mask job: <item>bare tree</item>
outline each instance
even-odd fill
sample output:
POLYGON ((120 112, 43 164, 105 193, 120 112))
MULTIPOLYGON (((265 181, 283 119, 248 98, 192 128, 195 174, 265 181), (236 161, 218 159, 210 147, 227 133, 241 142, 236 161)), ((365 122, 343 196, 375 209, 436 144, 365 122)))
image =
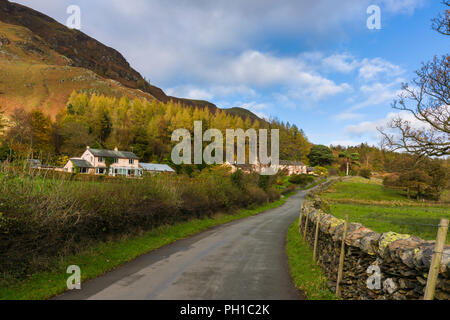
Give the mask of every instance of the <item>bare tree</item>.
MULTIPOLYGON (((383 146, 393 151, 404 151, 421 156, 433 156, 437 157, 450 155, 450 56, 447 54, 441 57, 435 56, 433 60, 423 65, 421 69, 416 72, 417 77, 412 81, 412 85, 406 84, 402 86, 403 91, 398 100, 394 101, 393 108, 402 111, 406 111, 412 115, 412 119, 407 120, 404 116, 399 115, 390 122, 386 128, 380 128, 379 130, 383 137, 383 146)), ((449 20, 450 10, 446 10, 445 17, 441 16, 434 20, 433 28, 445 35, 450 35, 449 20)), ((445 5, 450 6, 450 1, 443 1, 445 5)))
POLYGON ((445 9, 444 15, 440 14, 437 18, 433 19, 433 29, 444 35, 450 35, 450 1, 446 0, 441 2, 448 7, 446 11, 445 9))

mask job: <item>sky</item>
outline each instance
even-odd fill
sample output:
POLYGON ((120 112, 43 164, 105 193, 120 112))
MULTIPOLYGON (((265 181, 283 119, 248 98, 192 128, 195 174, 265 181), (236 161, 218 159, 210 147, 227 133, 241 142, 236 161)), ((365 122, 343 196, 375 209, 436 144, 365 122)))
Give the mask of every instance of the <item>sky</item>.
POLYGON ((402 83, 410 82, 423 62, 431 60, 434 55, 449 54, 449 41, 431 29, 431 20, 445 9, 438 0, 193 0, 19 0, 14 1, 42 12, 65 24, 69 16, 66 9, 71 5, 77 5, 81 10, 81 31, 122 53, 132 66, 150 81, 170 95, 186 98, 208 100, 221 108, 240 107, 247 108, 262 117, 273 118, 296 125, 303 130, 312 143, 330 145, 356 145, 362 142, 377 146, 380 140, 377 130, 398 113, 391 105, 401 92, 402 83), (381 16, 381 29, 368 29, 367 21, 371 15, 366 12, 370 5, 378 5, 381 16))

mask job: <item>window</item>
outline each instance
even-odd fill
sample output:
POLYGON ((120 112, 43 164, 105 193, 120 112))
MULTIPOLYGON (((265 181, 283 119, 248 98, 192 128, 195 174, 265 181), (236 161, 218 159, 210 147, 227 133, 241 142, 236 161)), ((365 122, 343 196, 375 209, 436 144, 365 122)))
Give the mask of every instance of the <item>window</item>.
POLYGON ((114 158, 113 161, 116 165, 118 162, 118 158, 114 158))
POLYGON ((129 164, 134 164, 134 159, 129 159, 129 164))
POLYGON ((99 163, 103 163, 103 157, 99 157, 98 160, 99 163))

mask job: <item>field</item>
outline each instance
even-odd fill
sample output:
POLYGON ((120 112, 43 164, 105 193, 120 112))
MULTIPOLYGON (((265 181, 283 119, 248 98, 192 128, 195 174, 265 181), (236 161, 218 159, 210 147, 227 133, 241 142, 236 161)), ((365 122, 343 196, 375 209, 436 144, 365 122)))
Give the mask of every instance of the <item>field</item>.
MULTIPOLYGON (((450 203, 444 201, 439 203, 427 202, 420 202, 407 199, 406 195, 399 191, 385 188, 379 180, 369 180, 358 178, 351 178, 353 179, 337 183, 324 193, 322 197, 330 202, 330 213, 339 218, 344 218, 348 213, 350 222, 358 222, 373 230, 381 233, 391 231, 418 236, 426 240, 432 240, 436 239, 437 227, 441 218, 450 218, 450 203)), ((447 243, 450 243, 450 239, 447 237, 447 243)))

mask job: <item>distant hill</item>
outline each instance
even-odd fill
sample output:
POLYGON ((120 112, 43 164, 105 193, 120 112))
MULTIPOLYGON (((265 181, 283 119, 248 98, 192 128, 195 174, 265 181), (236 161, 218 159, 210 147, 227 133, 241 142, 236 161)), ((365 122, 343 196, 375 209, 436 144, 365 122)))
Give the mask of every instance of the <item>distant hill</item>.
MULTIPOLYGON (((140 73, 133 69, 123 56, 116 50, 107 46, 79 31, 70 29, 51 18, 39 12, 24 6, 4 0, 0 0, 0 66, 2 71, 0 75, 0 104, 9 111, 16 107, 21 106, 27 108, 40 107, 53 116, 63 107, 68 97, 73 90, 83 90, 116 96, 125 95, 131 97, 138 97, 158 100, 164 102, 172 101, 191 106, 206 107, 213 111, 219 110, 216 105, 206 101, 185 99, 167 96, 162 89, 151 85, 142 77, 140 73)), ((236 108, 225 111, 233 115, 246 113, 243 109, 236 108)), ((247 115, 254 119, 259 118, 248 110, 247 115)))
POLYGON ((244 119, 248 117, 249 118, 253 120, 256 119, 260 120, 260 118, 252 112, 244 108, 237 107, 233 107, 235 108, 224 109, 226 112, 235 115, 237 115, 244 119))

